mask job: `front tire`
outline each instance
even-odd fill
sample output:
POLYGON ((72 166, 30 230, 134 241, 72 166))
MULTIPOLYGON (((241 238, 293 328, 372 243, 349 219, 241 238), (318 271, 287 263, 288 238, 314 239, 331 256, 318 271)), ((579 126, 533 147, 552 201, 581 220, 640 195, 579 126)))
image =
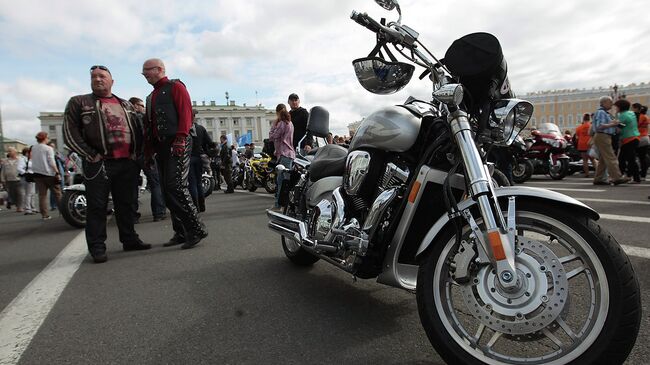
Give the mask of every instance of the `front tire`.
MULTIPOLYGON (((615 239, 594 221, 577 212, 546 203, 518 202, 517 209, 517 271, 530 297, 508 294, 509 303, 494 298, 504 298, 495 283, 492 270, 488 267, 472 271, 468 282, 458 283, 453 280, 455 255, 461 252, 456 244, 454 229, 446 230, 422 257, 418 274, 416 295, 421 322, 431 343, 448 364, 528 364, 532 363, 585 364, 622 364, 632 349, 638 333, 641 316, 641 306, 639 284, 629 260, 615 239), (541 262, 530 258, 535 256, 543 257, 541 262), (533 291, 541 287, 549 290, 533 291)), ((464 227, 463 240, 469 240, 469 230, 464 227)))
POLYGON ((277 189, 277 178, 275 174, 274 173, 268 175, 264 183, 264 187, 267 192, 271 194, 275 193, 277 189))
POLYGON ((569 163, 568 159, 560 159, 558 164, 554 166, 552 165, 549 166, 549 175, 552 179, 557 180, 561 180, 565 177, 566 177, 569 170, 569 163))
POLYGON ((61 200, 61 215, 67 223, 76 228, 84 228, 86 223, 86 213, 87 203, 85 193, 86 192, 74 190, 65 190, 61 200))
POLYGON ((531 178, 533 174, 534 170, 534 165, 530 160, 526 159, 517 160, 512 172, 514 182, 519 184, 523 183, 531 178))

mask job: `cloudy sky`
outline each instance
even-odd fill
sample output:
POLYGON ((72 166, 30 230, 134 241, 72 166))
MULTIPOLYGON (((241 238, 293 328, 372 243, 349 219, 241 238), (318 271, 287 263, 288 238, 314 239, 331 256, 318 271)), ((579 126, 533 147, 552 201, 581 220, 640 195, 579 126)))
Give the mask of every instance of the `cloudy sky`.
MULTIPOLYGON (((224 1, 220 0, 94 1, 0 0, 0 105, 5 136, 31 142, 40 125, 37 116, 40 111, 62 111, 70 96, 90 92, 88 68, 99 63, 110 67, 115 81, 113 92, 120 97, 146 96, 151 88, 140 74, 143 60, 158 56, 166 62, 168 74, 185 82, 193 100, 225 102, 225 91, 240 105, 261 103, 270 108, 286 100, 288 93, 297 92, 306 108, 319 104, 331 110, 331 129, 340 134, 349 122, 355 121, 380 106, 403 101, 410 95, 427 98, 431 86, 414 78, 408 87, 393 96, 379 96, 368 93, 357 83, 351 64, 352 59, 366 56, 374 45, 374 35, 349 19, 352 10, 366 12, 376 18, 396 19, 396 13, 387 12, 370 0, 252 0, 224 1)), ((508 64, 511 83, 516 93, 563 88, 586 88, 650 81, 650 23, 647 18, 649 8, 645 0, 612 1, 470 0, 441 1, 423 0, 401 0, 403 22, 420 32, 420 40, 441 58, 452 41, 466 34, 478 31, 492 32, 500 39, 508 64)))

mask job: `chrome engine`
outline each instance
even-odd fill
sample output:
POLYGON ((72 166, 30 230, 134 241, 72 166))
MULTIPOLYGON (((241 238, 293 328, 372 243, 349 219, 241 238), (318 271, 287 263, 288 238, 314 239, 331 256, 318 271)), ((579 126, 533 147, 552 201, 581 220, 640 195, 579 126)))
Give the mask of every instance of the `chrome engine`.
POLYGON ((387 163, 377 182, 364 182, 370 169, 371 157, 369 153, 364 151, 354 151, 348 158, 342 187, 336 188, 329 198, 321 200, 310 212, 305 222, 274 212, 267 213, 271 219, 268 227, 284 236, 299 242, 305 248, 346 270, 353 272, 355 263, 359 262, 358 258, 366 255, 370 241, 376 231, 382 227, 392 201, 402 192, 409 175, 408 169, 401 168, 394 163, 387 163), (363 208, 363 213, 356 217, 365 217, 362 223, 355 217, 345 215, 347 202, 350 206, 346 209, 350 212, 361 212, 356 208, 363 208), (372 188, 375 193, 369 198, 367 194, 360 194, 362 189, 372 188))

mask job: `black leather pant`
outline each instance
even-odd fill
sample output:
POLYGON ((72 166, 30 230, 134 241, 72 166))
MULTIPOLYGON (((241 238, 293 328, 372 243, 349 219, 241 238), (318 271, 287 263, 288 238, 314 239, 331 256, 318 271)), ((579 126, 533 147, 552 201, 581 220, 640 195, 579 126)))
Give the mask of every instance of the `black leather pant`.
POLYGON ((116 221, 119 233, 119 240, 124 244, 133 244, 141 242, 134 228, 134 219, 133 202, 137 197, 137 190, 133 187, 137 186, 138 168, 137 164, 134 160, 123 158, 125 159, 107 159, 94 163, 83 161, 83 168, 85 179, 87 205, 85 234, 89 251, 92 255, 105 253, 106 249, 105 241, 107 237, 106 229, 107 219, 107 208, 109 192, 112 196, 116 221))
POLYGON ((181 157, 176 157, 171 154, 171 148, 174 137, 168 138, 158 143, 155 149, 161 188, 166 205, 170 212, 172 220, 172 224, 175 234, 184 237, 190 237, 198 235, 205 230, 205 227, 198 217, 197 213, 197 209, 193 202, 188 189, 188 178, 192 139, 188 136, 186 140, 186 145, 184 153, 181 157))

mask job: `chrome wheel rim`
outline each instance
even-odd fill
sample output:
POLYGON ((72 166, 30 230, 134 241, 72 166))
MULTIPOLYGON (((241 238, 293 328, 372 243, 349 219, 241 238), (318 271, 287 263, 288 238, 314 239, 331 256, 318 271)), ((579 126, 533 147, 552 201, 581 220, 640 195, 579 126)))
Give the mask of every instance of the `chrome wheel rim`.
POLYGON ((594 342, 602 330, 609 306, 609 290, 603 266, 594 251, 580 235, 565 224, 550 217, 531 212, 517 212, 517 231, 520 238, 517 247, 518 262, 517 269, 519 277, 524 276, 530 294, 539 296, 533 299, 513 293, 513 304, 497 300, 499 291, 493 292, 495 280, 489 277, 491 271, 488 267, 473 273, 468 284, 458 284, 453 279, 452 261, 458 250, 453 239, 447 243, 436 263, 433 290, 438 315, 454 341, 474 358, 489 364, 566 364, 584 353, 594 342), (517 307, 514 299, 521 300, 521 307, 517 307), (541 279, 540 272, 544 273, 545 280, 541 279))
POLYGON ((68 201, 68 210, 75 220, 84 223, 86 220, 86 214, 87 202, 85 194, 75 193, 68 201))

